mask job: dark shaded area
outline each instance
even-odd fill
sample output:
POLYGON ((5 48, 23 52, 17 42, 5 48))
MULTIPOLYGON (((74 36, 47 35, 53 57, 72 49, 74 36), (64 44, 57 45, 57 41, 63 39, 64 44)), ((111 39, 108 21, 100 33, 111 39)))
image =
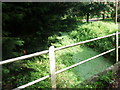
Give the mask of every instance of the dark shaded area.
POLYGON ((112 79, 115 81, 111 84, 106 85, 106 87, 111 88, 115 88, 119 90, 120 88, 120 67, 119 69, 115 74, 116 77, 112 79))
POLYGON ((76 20, 74 17, 70 17, 74 15, 69 14, 69 9, 73 7, 76 3, 43 3, 45 2, 39 3, 28 3, 30 2, 23 3, 19 3, 15 2, 17 3, 3 3, 3 9, 2 7, 3 13, 2 17, 3 37, 3 59, 6 59, 18 56, 23 55, 22 51, 25 50, 26 50, 26 54, 27 54, 43 50, 49 48, 47 47, 51 45, 48 44, 48 37, 60 31, 65 31, 70 30, 68 31, 75 29, 76 20), (63 17, 66 15, 66 18, 63 17), (9 48, 8 46, 9 44, 9 48))
MULTIPOLYGON (((17 84, 20 83, 19 79, 21 79, 21 83, 27 84, 25 82, 22 81, 21 77, 24 77, 24 79, 26 78, 27 79, 28 77, 33 77, 31 76, 31 72, 34 72, 35 74, 36 70, 33 69, 32 68, 28 68, 23 63, 25 62, 23 62, 21 63, 22 62, 10 63, 10 64, 7 64, 1 68, 3 68, 2 74, 4 75, 2 77, 3 79, 2 80, 3 82, 2 82, 2 88, 3 90, 12 90, 13 88, 16 88, 17 84), (25 75, 26 77, 24 77, 25 75), (18 66, 20 66, 18 67, 18 66), (11 66, 12 66, 12 67, 11 66), (7 78, 6 77, 7 77, 7 78), (9 77, 9 78, 8 77, 9 77)), ((30 79, 30 78, 29 79, 30 79)))
POLYGON ((113 3, 107 3, 107 4, 100 2, 102 3, 94 2, 82 2, 76 3, 56 2, 52 3, 44 2, 23 2, 25 3, 19 2, 11 2, 9 3, 5 2, 7 3, 2 3, 2 18, 3 38, 3 46, 2 50, 3 54, 2 57, 3 59, 7 59, 19 56, 24 55, 23 51, 26 51, 26 55, 27 54, 43 50, 48 49, 48 47, 52 44, 48 42, 48 37, 53 35, 61 31, 62 32, 66 31, 75 30, 77 26, 76 22, 78 17, 82 17, 86 18, 88 23, 89 21, 89 17, 92 16, 96 15, 100 16, 101 14, 105 13, 105 11, 109 12, 110 14, 114 11, 111 11, 114 7, 113 3), (87 16, 88 17, 83 17, 85 16, 87 16), (9 44, 9 48, 8 46, 9 44))
MULTIPOLYGON (((39 3, 35 3, 30 2, 22 3, 17 3, 10 2, 12 3, 2 3, 2 25, 3 31, 2 46, 2 58, 3 60, 15 57, 20 56, 39 51, 47 49, 52 44, 48 41, 48 37, 53 35, 55 34, 59 34, 60 30, 62 32, 68 31, 75 30, 77 26, 77 18, 80 16, 84 17, 88 13, 90 13, 90 15, 96 15, 101 14, 101 10, 103 12, 107 10, 109 11, 109 6, 111 5, 106 5, 103 3, 100 4, 96 3, 81 3, 83 2, 77 3, 64 3, 66 2, 50 3, 45 2, 39 3), (99 8, 102 7, 104 8, 99 8)), ((30 73, 31 72, 37 72, 31 68, 27 68, 27 67, 23 65, 27 62, 24 61, 23 62, 7 64, 3 66, 3 89, 12 89, 16 87, 17 87, 17 81, 20 81, 26 74, 28 77, 32 77, 30 73)), ((25 82, 23 82, 19 84, 23 84, 25 82)), ((88 17, 88 21, 89 23, 89 19, 88 17)))

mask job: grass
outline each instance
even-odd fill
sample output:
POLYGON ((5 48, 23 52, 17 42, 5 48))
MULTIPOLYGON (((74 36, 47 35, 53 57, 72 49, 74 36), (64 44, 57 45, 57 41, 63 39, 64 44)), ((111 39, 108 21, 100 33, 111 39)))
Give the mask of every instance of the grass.
MULTIPOLYGON (((61 36, 55 35, 48 38, 51 43, 51 45, 56 46, 54 47, 59 47, 67 45, 72 44, 81 40, 86 40, 92 38, 106 35, 115 31, 114 28, 116 29, 116 25, 114 25, 111 21, 111 24, 110 23, 99 21, 101 22, 96 22, 85 24, 77 24, 79 25, 78 29, 73 31, 67 32, 60 32, 61 36), (91 31, 90 30, 90 35, 94 35, 91 33, 93 33, 97 36, 90 36, 90 38, 85 36, 82 37, 80 33, 79 32, 81 31, 77 31, 82 29, 79 28, 85 29, 83 28, 91 29, 96 30, 96 31, 91 31), (97 29, 98 30, 95 29, 96 24, 97 26, 102 25, 102 23, 104 23, 108 26, 111 26, 109 33, 108 34, 109 27, 100 26, 100 28, 98 27, 96 27, 97 29), (105 31, 101 32, 100 30, 104 30, 103 29, 107 31, 105 31), (79 37, 77 38, 73 38, 72 36, 79 37), (78 35, 79 33, 80 35, 78 35), (81 39, 82 38, 84 39, 81 39), (112 26, 111 25, 112 24, 112 26)), ((60 88, 73 88, 80 83, 85 80, 89 78, 95 74, 96 74, 104 70, 113 64, 114 63, 107 59, 102 56, 100 57, 99 57, 83 64, 81 65, 66 71, 57 75, 57 87, 60 88)), ((91 48, 86 46, 87 45, 81 45, 73 47, 58 51, 54 54, 56 54, 56 70, 59 70, 77 63, 99 54, 99 52, 91 48)), ((35 76, 38 75, 43 76, 48 75, 46 74, 43 75, 42 70, 43 70, 49 73, 49 68, 45 69, 47 67, 49 67, 49 65, 48 56, 44 56, 48 59, 46 60, 42 60, 44 64, 43 63, 44 67, 42 67, 39 63, 38 66, 32 66, 36 71, 38 67, 40 71, 36 72, 36 74, 32 73, 34 77, 35 76), (48 61, 48 62, 44 63, 44 61, 48 61)), ((47 82, 42 81, 44 82, 39 83, 36 85, 34 86, 41 87, 50 87, 50 83, 48 82, 49 80, 45 81, 47 82)), ((89 32, 88 34, 86 30, 86 32, 82 32, 85 33, 87 35, 89 35, 89 32)), ((34 65, 36 64, 34 63, 30 63, 34 65)), ((31 67, 30 65, 29 67, 31 67)))
MULTIPOLYGON (((81 65, 66 71, 57 75, 57 87, 60 88, 73 88, 83 81, 89 78, 95 74, 96 74, 102 71, 113 64, 113 63, 106 59, 102 56, 101 57, 94 59, 81 65)), ((56 69, 57 71, 64 68, 77 63, 99 54, 99 53, 90 48, 83 45, 78 45, 80 46, 77 46, 65 49, 58 51, 55 53, 56 57, 56 69)), ((39 78, 49 74, 49 62, 48 57, 47 55, 43 55, 43 59, 39 58, 41 59, 33 58, 32 62, 31 60, 27 62, 27 67, 32 69, 36 71, 31 72, 31 78, 27 79, 28 76, 24 76, 21 81, 23 81, 24 84, 33 80, 35 80, 39 78)), ((57 40, 57 43, 51 43, 56 47, 58 47, 67 45, 77 42, 71 38, 68 33, 62 33, 62 36, 56 36, 56 38, 54 38, 59 40, 59 43, 57 40)), ((25 89, 33 89, 37 87, 38 88, 50 88, 50 79, 47 79, 47 80, 40 82, 25 89)))
MULTIPOLYGON (((82 76, 81 80, 85 80, 89 78, 95 74, 96 74, 102 71, 108 67, 113 64, 113 63, 109 61, 102 56, 102 57, 97 58, 90 61, 75 68, 75 70, 76 74, 80 76, 81 78, 82 76)), ((76 60, 78 60, 77 63, 80 59, 83 60, 84 60, 99 54, 100 53, 98 53, 91 49, 87 47, 82 47, 83 51, 83 52, 76 53, 78 54, 73 57, 77 57, 76 60)))
MULTIPOLYGON (((111 71, 109 71, 103 75, 100 75, 94 82, 94 80, 89 82, 85 82, 75 87, 78 88, 85 88, 83 89, 87 88, 90 89, 90 88, 94 90, 102 88, 101 89, 107 88, 106 89, 108 90, 112 88, 116 88, 112 86, 116 85, 114 84, 117 84, 115 80, 117 77, 115 72, 111 71)), ((118 80, 119 79, 117 79, 117 80, 118 80)))
MULTIPOLYGON (((50 44, 56 47, 59 47, 71 44, 82 41, 97 37, 104 36, 110 33, 112 33, 116 31, 116 26, 113 22, 109 23, 101 21, 100 22, 84 23, 78 23, 78 29, 76 30, 71 31, 67 32, 59 32, 59 35, 54 35, 48 38, 50 44)), ((100 72, 104 70, 113 64, 113 62, 108 59, 102 56, 85 63, 81 65, 66 71, 57 75, 57 87, 60 88, 73 88, 77 85, 83 81, 100 72)), ((97 42, 98 46, 93 48, 87 47, 90 46, 85 44, 73 47, 58 51, 55 52, 56 60, 56 70, 59 70, 77 63, 99 54, 102 49, 99 49, 99 47, 101 47, 105 49, 107 48, 111 41, 110 42, 108 38, 108 41, 104 40, 102 41, 103 43, 95 41, 94 43, 90 44, 91 45, 95 46, 97 42), (109 44, 104 44, 105 42, 109 44), (101 44, 98 44, 99 43, 101 44), (98 49, 100 50, 97 50, 98 49)), ((22 75, 20 74, 16 76, 17 80, 17 86, 23 85, 32 81, 40 78, 49 74, 49 59, 48 55, 41 55, 43 56, 36 57, 26 61, 27 62, 23 67, 21 66, 20 70, 24 71, 24 67, 28 67, 26 68, 29 69, 29 73, 23 73, 22 75)), ((50 88, 50 79, 48 79, 26 88, 26 90, 33 89, 46 88, 50 88)))
MULTIPOLYGON (((74 64, 87 59, 94 56, 99 54, 99 53, 88 47, 80 45, 81 46, 77 46, 70 48, 69 48, 65 50, 59 51, 56 53, 57 57, 56 59, 59 60, 60 63, 62 60, 62 64, 63 64, 67 66, 69 66, 73 64, 74 62, 74 64)), ((86 63, 76 67, 73 70, 72 68, 72 72, 74 72, 77 76, 78 78, 79 76, 80 81, 86 80, 87 79, 93 75, 105 69, 111 65, 113 64, 113 63, 106 59, 102 56, 102 57, 97 58, 90 61, 86 63)), ((67 46, 71 41, 73 44, 74 40, 70 39, 71 38, 67 36, 69 35, 65 34, 67 35, 62 37, 62 41, 61 44, 63 45, 64 43, 64 46, 66 42, 67 44, 67 46), (70 42, 68 42, 69 40, 70 42)), ((55 47, 55 44, 54 45, 55 47)))

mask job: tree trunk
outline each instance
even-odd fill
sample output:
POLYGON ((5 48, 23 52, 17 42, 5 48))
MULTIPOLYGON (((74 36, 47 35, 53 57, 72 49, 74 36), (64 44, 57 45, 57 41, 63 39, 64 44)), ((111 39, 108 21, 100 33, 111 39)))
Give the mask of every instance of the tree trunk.
POLYGON ((103 19, 102 17, 103 21, 105 18, 105 14, 102 14, 103 19))
POLYGON ((118 0, 116 0, 115 5, 116 3, 116 11, 115 20, 115 24, 117 24, 117 20, 118 12, 118 0))
POLYGON ((86 18, 87 24, 89 22, 89 18, 90 14, 88 12, 87 14, 87 20, 86 18))

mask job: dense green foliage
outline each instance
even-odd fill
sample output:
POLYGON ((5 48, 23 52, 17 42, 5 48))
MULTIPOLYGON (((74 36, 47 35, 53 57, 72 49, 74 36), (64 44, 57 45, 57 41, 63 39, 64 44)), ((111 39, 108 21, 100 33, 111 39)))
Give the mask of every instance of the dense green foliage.
POLYGON ((110 2, 106 4, 105 2, 99 2, 101 3, 95 2, 83 2, 82 5, 78 5, 76 9, 75 7, 75 11, 78 11, 76 13, 78 14, 76 15, 83 17, 83 16, 86 17, 86 21, 89 22, 89 18, 96 16, 100 18, 101 16, 104 20, 106 17, 111 17, 111 15, 114 11, 114 7, 113 3, 110 3, 110 2))
MULTIPOLYGON (((111 4, 91 3, 67 3, 63 2, 55 3, 35 3, 27 2, 25 3, 2 3, 3 7, 3 13, 2 17, 3 19, 2 23, 3 27, 3 40, 2 44, 3 48, 2 47, 3 53, 3 60, 23 55, 39 51, 46 49, 50 46, 53 45, 56 47, 67 45, 77 42, 86 40, 102 36, 110 34, 117 31, 116 25, 113 23, 96 22, 90 23, 80 23, 79 20, 80 17, 85 18, 84 16, 90 13, 91 16, 102 14, 101 12, 105 12, 106 10, 111 13, 113 11, 110 11, 112 7, 111 4), (24 49, 27 53, 22 53, 24 49), (104 8, 99 8, 99 6, 102 7, 104 8), (87 7, 87 12, 85 11, 87 7)), ((3 89, 12 89, 16 87, 27 83, 49 74, 49 62, 48 55, 44 55, 36 57, 30 59, 19 61, 13 63, 7 64, 3 66, 3 89)), ((56 62, 57 70, 64 68, 71 65, 89 58, 98 54, 101 52, 105 51, 114 47, 114 37, 108 38, 82 45, 70 48, 56 52, 56 62)), ((86 79, 108 67, 113 63, 109 61, 102 57, 93 60, 88 63, 67 71, 58 75, 57 76, 57 88, 70 88, 74 87, 81 82, 86 79), (95 63, 99 63, 100 67, 96 70, 97 64, 95 63)), ((46 88, 50 88, 50 79, 48 79, 31 86, 25 89, 46 88)))
MULTIPOLYGON (((104 36, 110 34, 114 33, 118 30, 117 25, 116 25, 113 23, 112 22, 110 23, 99 21, 98 22, 94 22, 86 24, 80 25, 77 30, 72 31, 70 34, 73 39, 77 39, 78 43, 79 41, 83 41, 95 38, 104 36)), ((111 37, 95 41, 88 43, 84 44, 100 52, 102 52, 112 49, 114 46, 115 48, 115 37, 113 36, 111 37)))
MULTIPOLYGON (((85 17, 89 12, 90 14, 90 16, 101 15, 104 13, 108 12, 112 13, 113 11, 113 7, 114 7, 113 3, 106 3, 108 4, 102 3, 97 3, 99 2, 92 3, 90 2, 86 3, 82 2, 78 3, 67 3, 63 2, 59 3, 49 3, 45 2, 37 3, 28 2, 24 3, 15 3, 11 2, 13 3, 2 3, 2 21, 3 37, 7 38, 5 39, 7 40, 12 39, 12 37, 16 38, 19 38, 20 41, 19 42, 23 41, 24 42, 22 45, 18 45, 13 43, 14 46, 15 44, 14 49, 12 46, 10 50, 8 50, 6 51, 13 52, 15 51, 13 50, 19 49, 17 53, 20 55, 14 54, 8 55, 8 56, 3 54, 3 59, 7 59, 13 57, 20 56, 22 52, 22 50, 26 50, 27 54, 42 50, 48 48, 48 37, 60 31, 62 32, 67 31, 74 30, 76 27, 76 19, 79 17, 87 18, 85 17)), ((5 50, 7 47, 4 46, 3 49, 3 53, 6 53, 5 50)), ((18 39, 16 41, 14 38, 14 42, 18 43, 18 39)), ((8 43, 3 42, 4 45, 8 43)), ((12 45, 12 42, 10 42, 11 43, 12 45)))
POLYGON ((4 37, 2 38, 3 48, 2 46, 3 50, 4 51, 6 51, 2 53, 3 59, 8 58, 12 58, 13 57, 22 55, 22 51, 21 53, 18 53, 22 50, 18 49, 20 46, 23 46, 24 41, 19 38, 11 37, 12 38, 8 37, 4 37))
MULTIPOLYGON (((59 31, 63 31, 72 30, 74 27, 75 29, 76 19, 73 17, 71 18, 72 15, 68 13, 70 12, 69 9, 75 5, 72 3, 26 3, 19 3, 15 2, 17 3, 3 3, 3 9, 2 7, 3 13, 2 17, 3 19, 2 23, 3 27, 3 37, 7 37, 9 39, 8 40, 13 38, 11 37, 20 38, 20 40, 24 41, 24 44, 20 47, 14 47, 14 49, 11 46, 11 51, 9 52, 14 52, 14 50, 19 48, 21 49, 25 49, 27 52, 27 54, 45 49, 46 49, 48 45, 47 46, 48 37, 59 31)), ((11 57, 3 55, 3 59, 11 58, 11 57)), ((3 54, 4 53, 7 51, 3 50, 3 54)), ((4 42, 3 42, 3 44, 8 44, 4 42)), ((19 51, 20 54, 23 51, 19 51)), ((5 48, 7 47, 3 47, 3 49, 5 48)), ((18 42, 18 40, 15 41, 18 42)))
MULTIPOLYGON (((14 64, 8 65, 10 66, 14 66, 10 69, 9 70, 7 69, 8 68, 4 69, 3 75, 4 73, 5 77, 14 76, 11 78, 5 78, 3 79, 5 87, 7 88, 9 87, 5 85, 9 85, 9 81, 15 81, 12 83, 10 83, 11 88, 13 88, 12 86, 16 87, 27 83, 49 74, 49 62, 48 55, 44 55, 37 57, 27 60, 17 62, 14 64), (21 67, 13 68, 14 67, 16 67, 16 65, 21 67), (26 72, 26 73, 24 72, 25 70, 26 72), (14 71, 14 75, 13 73, 14 71)), ((57 34, 49 37, 49 41, 50 45, 55 45, 53 46, 58 47, 71 44, 80 41, 82 41, 90 39, 101 36, 103 36, 114 32, 118 29, 114 29, 116 28, 116 25, 114 23, 108 24, 110 23, 99 21, 98 22, 94 22, 86 24, 78 23, 78 29, 73 31, 67 32, 59 32, 57 36, 57 34), (112 24, 111 30, 109 32, 109 28, 111 24, 112 24), (101 28, 104 28, 104 31, 101 31, 101 28), (91 28, 93 28, 93 32, 92 30, 91 28), (83 30, 84 32, 84 33, 82 32, 83 30), (97 25, 96 27, 94 26, 97 25), (104 25, 105 23, 105 27, 104 25), (90 28, 90 32, 89 30, 90 28), (81 32, 81 36, 80 34, 81 32)), ((57 75, 57 87, 60 88, 72 88, 74 87, 84 80, 85 80, 92 76, 92 75, 96 74, 101 71, 110 66, 112 63, 104 58, 105 57, 100 57, 98 58, 93 60, 85 64, 84 64, 72 69, 57 75), (95 63, 99 63, 100 68, 98 66, 99 65, 95 63)), ((70 48, 56 52, 56 69, 59 70, 68 66, 72 65, 76 63, 84 60, 96 55, 100 53, 94 51, 91 49, 86 47, 86 45, 87 45, 91 47, 100 52, 102 51, 97 48, 95 48, 96 46, 96 44, 89 43, 89 44, 82 45, 70 48)), ((47 79, 47 80, 40 82, 25 89, 44 88, 50 88, 50 79, 47 79)), ((106 45, 100 45, 99 48, 103 48, 109 47, 109 44, 107 44, 106 47, 103 47, 106 45)), ((109 39, 104 39, 106 40, 100 41, 103 42, 109 43, 112 42, 107 40, 109 39)))

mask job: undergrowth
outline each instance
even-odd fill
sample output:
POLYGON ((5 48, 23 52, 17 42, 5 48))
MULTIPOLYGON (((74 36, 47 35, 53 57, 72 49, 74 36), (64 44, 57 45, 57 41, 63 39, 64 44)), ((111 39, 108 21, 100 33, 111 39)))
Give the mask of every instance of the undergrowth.
MULTIPOLYGON (((113 33, 118 30, 116 25, 114 23, 110 23, 99 21, 98 22, 94 22, 86 24, 78 24, 78 28, 79 29, 68 32, 59 32, 59 35, 54 35, 48 38, 49 40, 49 45, 52 45, 56 47, 59 47, 71 44, 82 41, 87 40, 98 37, 107 35, 113 33)), ((58 51, 55 52, 56 56, 56 69, 57 71, 64 68, 79 62, 99 54, 98 52, 102 52, 112 48, 114 47, 114 42, 115 38, 114 37, 110 38, 107 38, 89 43, 73 47, 58 51), (90 47, 85 47, 88 46, 90 47)), ((16 83, 8 82, 9 81, 5 78, 5 79, 3 82, 6 88, 9 83, 11 83, 12 86, 17 85, 14 87, 23 85, 32 81, 40 78, 49 74, 49 59, 48 55, 41 55, 43 56, 36 57, 31 59, 25 60, 22 62, 20 61, 16 62, 16 65, 21 62, 21 66, 13 69, 16 69, 13 71, 12 70, 4 71, 4 73, 9 74, 9 75, 5 77, 9 77, 11 75, 13 75, 11 72, 14 72, 13 79, 8 80, 11 81, 13 80, 16 83), (20 73, 22 71, 23 71, 26 70, 26 73, 20 73), (19 71, 19 75, 18 72, 18 70, 19 71), (26 62, 25 64, 23 63, 26 62)), ((112 64, 111 61, 107 60, 103 57, 101 57, 94 59, 87 63, 81 65, 72 69, 66 71, 57 75, 57 87, 60 88, 73 88, 78 84, 84 80, 87 79, 93 75, 105 69, 111 65, 112 64)), ((27 90, 31 89, 46 88, 50 88, 50 79, 46 79, 46 80, 40 82, 36 84, 29 87, 25 88, 27 90)), ((115 54, 113 53, 109 54, 111 55, 111 56, 115 54)))
POLYGON ((90 89, 94 90, 99 89, 107 89, 108 88, 109 90, 109 87, 107 87, 105 86, 111 84, 115 82, 114 79, 115 78, 117 77, 113 75, 115 74, 111 71, 107 72, 106 74, 102 75, 99 76, 101 77, 98 77, 96 81, 93 81, 81 84, 81 85, 76 86, 76 88, 90 89))
MULTIPOLYGON (((104 21, 100 21, 96 22, 92 22, 87 24, 80 25, 77 30, 75 30, 71 32, 69 32, 69 33, 72 38, 77 40, 77 42, 83 41, 96 38, 99 37, 105 36, 109 34, 115 33, 118 29, 118 26, 111 22, 112 23, 102 22, 104 21)), ((95 41, 89 42, 91 43, 88 43, 84 44, 94 49, 95 50, 97 50, 99 52, 103 52, 109 50, 113 48, 115 48, 115 36, 111 36, 111 37, 106 38, 95 41)), ((114 53, 110 53, 111 56, 114 56, 114 53)))

